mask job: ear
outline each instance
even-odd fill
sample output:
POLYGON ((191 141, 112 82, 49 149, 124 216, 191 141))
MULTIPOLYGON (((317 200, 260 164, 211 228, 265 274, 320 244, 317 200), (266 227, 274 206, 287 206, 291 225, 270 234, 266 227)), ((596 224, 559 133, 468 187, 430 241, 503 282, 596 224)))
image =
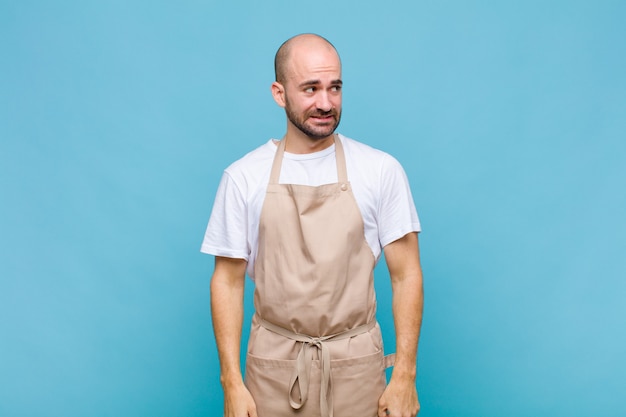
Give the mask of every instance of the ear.
POLYGON ((271 89, 272 95, 275 101, 279 106, 284 108, 286 104, 285 97, 285 89, 283 85, 281 83, 277 82, 273 82, 271 86, 271 89))

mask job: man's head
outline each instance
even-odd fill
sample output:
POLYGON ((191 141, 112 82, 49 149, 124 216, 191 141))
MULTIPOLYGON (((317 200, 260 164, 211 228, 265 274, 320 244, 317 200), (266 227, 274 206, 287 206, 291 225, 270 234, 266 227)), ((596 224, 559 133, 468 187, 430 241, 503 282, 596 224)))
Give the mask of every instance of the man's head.
POLYGON ((291 38, 281 45, 275 57, 275 64, 276 80, 272 85, 272 93, 276 102, 285 109, 288 120, 288 130, 295 128, 301 133, 313 140, 324 139, 332 135, 340 122, 341 112, 341 64, 339 56, 333 45, 325 39, 317 35, 311 34, 302 34, 291 38))

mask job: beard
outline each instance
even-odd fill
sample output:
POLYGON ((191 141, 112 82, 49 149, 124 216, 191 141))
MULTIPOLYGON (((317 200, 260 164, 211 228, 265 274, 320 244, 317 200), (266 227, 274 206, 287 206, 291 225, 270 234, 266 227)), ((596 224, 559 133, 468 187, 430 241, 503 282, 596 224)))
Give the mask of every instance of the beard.
POLYGON ((316 140, 320 140, 332 135, 340 123, 341 115, 341 111, 338 111, 334 108, 326 112, 318 110, 306 112, 302 115, 297 114, 291 107, 288 100, 286 99, 285 111, 288 119, 295 126, 303 133, 311 139, 316 140), (328 116, 332 116, 332 122, 320 125, 316 125, 306 124, 310 117, 326 117, 328 116))

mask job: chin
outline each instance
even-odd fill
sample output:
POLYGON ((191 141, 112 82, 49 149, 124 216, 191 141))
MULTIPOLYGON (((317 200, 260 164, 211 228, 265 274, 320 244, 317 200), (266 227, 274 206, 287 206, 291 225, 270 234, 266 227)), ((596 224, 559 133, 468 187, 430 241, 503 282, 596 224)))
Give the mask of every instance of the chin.
POLYGON ((321 130, 311 129, 309 129, 309 133, 308 131, 310 137, 316 139, 324 139, 330 136, 335 132, 336 128, 336 125, 335 127, 321 130))
POLYGON ((323 133, 311 135, 308 135, 311 139, 316 140, 322 140, 327 138, 332 135, 333 135, 334 131, 332 131, 328 133, 323 133))

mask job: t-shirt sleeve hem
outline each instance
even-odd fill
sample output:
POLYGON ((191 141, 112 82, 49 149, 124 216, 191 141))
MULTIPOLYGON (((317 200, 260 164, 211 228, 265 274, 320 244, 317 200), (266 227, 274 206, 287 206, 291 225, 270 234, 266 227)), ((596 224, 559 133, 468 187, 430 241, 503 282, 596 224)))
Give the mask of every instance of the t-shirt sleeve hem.
POLYGON ((421 228, 420 223, 411 223, 411 225, 403 228, 398 229, 390 233, 380 239, 381 245, 383 248, 387 245, 401 238, 409 233, 413 232, 417 232, 417 233, 421 232, 421 228))
POLYGON ((201 247, 200 252, 207 254, 216 256, 232 258, 237 259, 243 259, 248 261, 249 257, 247 253, 240 251, 214 247, 212 246, 203 244, 201 247))

